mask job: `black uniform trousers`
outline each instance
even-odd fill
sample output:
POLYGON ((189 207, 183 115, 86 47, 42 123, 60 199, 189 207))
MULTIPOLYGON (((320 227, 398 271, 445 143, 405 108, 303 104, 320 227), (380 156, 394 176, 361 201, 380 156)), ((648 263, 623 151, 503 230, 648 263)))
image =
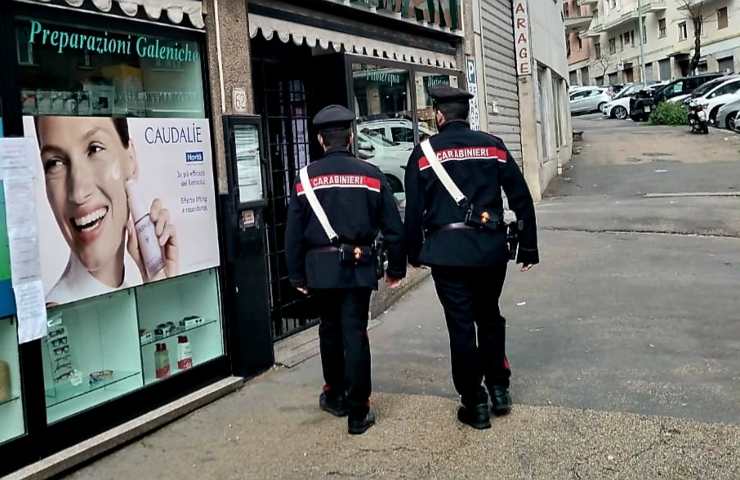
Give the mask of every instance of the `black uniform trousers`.
POLYGON ((350 418, 364 418, 368 411, 371 391, 371 362, 369 342, 367 330, 371 288, 353 288, 351 289, 326 289, 316 290, 320 304, 321 318, 319 329, 321 360, 328 395, 341 395, 346 392, 350 408, 350 418))
POLYGON ((498 303, 505 279, 507 263, 490 267, 466 267, 432 266, 432 274, 437 293, 444 310, 450 341, 452 372, 454 386, 462 398, 463 404, 473 405, 487 401, 488 397, 482 386, 483 379, 490 390, 494 385, 508 388, 510 375, 509 365, 505 353, 505 319, 501 316, 498 303))

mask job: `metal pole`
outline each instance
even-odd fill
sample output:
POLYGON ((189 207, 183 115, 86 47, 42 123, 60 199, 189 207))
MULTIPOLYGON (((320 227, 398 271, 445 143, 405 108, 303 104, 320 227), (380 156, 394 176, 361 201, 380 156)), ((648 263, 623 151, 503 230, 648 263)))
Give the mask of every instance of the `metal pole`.
POLYGON ((647 84, 647 80, 645 76, 645 66, 643 28, 642 1, 643 0, 638 0, 638 30, 640 49, 640 77, 643 84, 647 84))

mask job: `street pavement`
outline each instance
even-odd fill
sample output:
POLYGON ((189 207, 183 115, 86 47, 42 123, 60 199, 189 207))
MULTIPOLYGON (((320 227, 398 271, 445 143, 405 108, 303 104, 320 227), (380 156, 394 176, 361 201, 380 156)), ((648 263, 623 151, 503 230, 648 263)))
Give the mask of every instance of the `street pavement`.
POLYGON ((448 337, 432 282, 426 281, 389 310, 371 334, 377 425, 361 438, 346 435, 346 421, 318 411, 317 399, 322 381, 319 359, 315 357, 291 369, 277 368, 247 383, 243 389, 105 457, 69 476, 74 479, 159 478, 163 479, 372 478, 633 479, 740 479, 740 197, 734 195, 740 191, 740 136, 719 131, 707 136, 690 136, 684 128, 655 127, 587 116, 574 118, 574 128, 585 132, 577 154, 538 207, 542 264, 524 274, 511 267, 500 305, 508 323, 508 352, 513 368, 512 389, 515 405, 512 415, 494 420, 492 429, 482 432, 463 427, 455 420, 456 396, 450 380, 448 337))

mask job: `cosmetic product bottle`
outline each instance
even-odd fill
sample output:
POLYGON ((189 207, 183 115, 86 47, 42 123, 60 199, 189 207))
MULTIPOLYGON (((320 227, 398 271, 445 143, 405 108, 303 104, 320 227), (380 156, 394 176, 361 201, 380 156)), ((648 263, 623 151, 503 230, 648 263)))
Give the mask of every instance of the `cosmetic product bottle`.
POLYGON ((130 180, 126 182, 126 188, 139 246, 148 277, 151 278, 164 268, 165 264, 162 248, 156 235, 154 224, 150 217, 150 205, 145 201, 145 197, 142 193, 140 188, 134 180, 130 180))
POLYGON ((193 364, 192 359, 192 350, 191 345, 187 336, 182 335, 178 337, 177 352, 177 367, 179 370, 183 370, 191 368, 193 364))
POLYGON ((11 387, 10 368, 8 363, 4 361, 0 360, 0 402, 4 402, 10 400, 11 396, 11 387))
POLYGON ((168 351, 165 343, 157 343, 155 353, 155 374, 157 379, 162 379, 168 377, 170 374, 170 361, 168 351))

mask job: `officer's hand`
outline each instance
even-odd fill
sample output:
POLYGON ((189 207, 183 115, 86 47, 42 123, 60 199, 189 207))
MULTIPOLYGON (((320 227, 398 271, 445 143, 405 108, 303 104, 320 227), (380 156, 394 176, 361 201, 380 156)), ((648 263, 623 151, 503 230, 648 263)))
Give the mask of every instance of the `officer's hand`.
POLYGON ((399 287, 402 281, 402 279, 400 278, 396 278, 386 275, 385 280, 387 286, 392 289, 395 289, 399 287))
POLYGON ((521 268, 521 272, 526 272, 530 270, 534 267, 534 264, 523 264, 521 268))
POLYGON ((300 287, 296 287, 297 290, 301 293, 305 295, 308 295, 308 290, 306 288, 300 287))

